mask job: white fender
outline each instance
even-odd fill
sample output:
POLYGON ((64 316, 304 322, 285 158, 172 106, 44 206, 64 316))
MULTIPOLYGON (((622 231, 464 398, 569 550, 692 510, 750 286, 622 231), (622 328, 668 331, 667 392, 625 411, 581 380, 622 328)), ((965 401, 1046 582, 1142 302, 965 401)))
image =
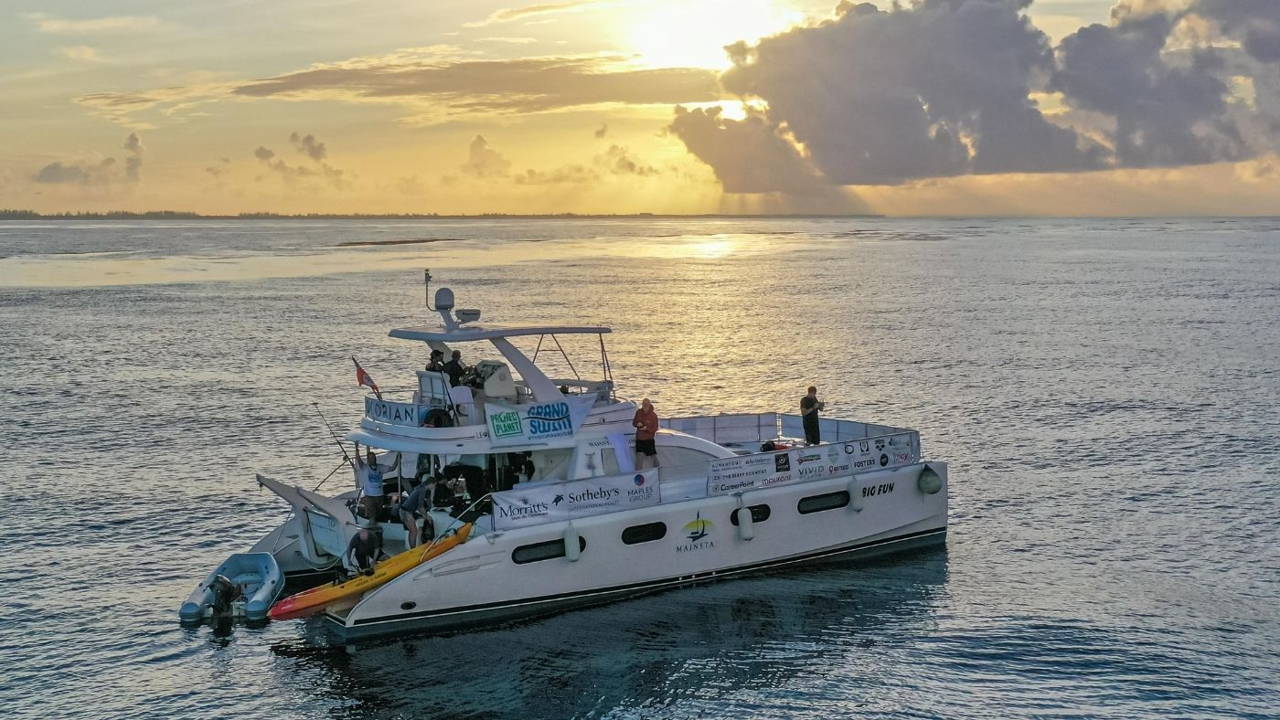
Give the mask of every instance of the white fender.
POLYGON ((849 508, 854 512, 861 512, 865 505, 865 499, 862 495, 862 486, 858 476, 854 475, 847 484, 847 491, 849 495, 849 508))
POLYGON ((572 522, 569 522, 564 532, 565 556, 571 562, 575 562, 579 560, 581 553, 580 536, 572 522))
POLYGON ((739 506, 737 510, 738 528, 740 538, 745 541, 753 540, 754 534, 753 519, 751 509, 745 505, 740 495, 739 500, 739 506))
POLYGON ((920 492, 924 494, 936 494, 942 489, 942 480, 940 476, 928 463, 923 465, 917 479, 917 486, 920 492))

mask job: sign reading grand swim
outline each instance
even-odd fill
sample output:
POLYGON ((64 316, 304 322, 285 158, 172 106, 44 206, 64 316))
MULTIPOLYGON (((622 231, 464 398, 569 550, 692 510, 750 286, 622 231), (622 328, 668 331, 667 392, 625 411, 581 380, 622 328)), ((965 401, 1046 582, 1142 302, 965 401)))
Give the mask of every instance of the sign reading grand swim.
POLYGON ((594 397, 565 397, 561 400, 545 403, 514 405, 491 402, 484 403, 493 446, 512 446, 573 437, 585 420, 594 402, 594 397))
POLYGON ((504 530, 660 504, 660 498, 657 468, 647 471, 561 483, 538 484, 492 494, 495 530, 504 530))
POLYGON ((786 484, 858 474, 915 463, 919 458, 918 441, 914 432, 904 432, 874 438, 773 452, 758 453, 710 461, 707 488, 708 495, 725 495, 786 484))

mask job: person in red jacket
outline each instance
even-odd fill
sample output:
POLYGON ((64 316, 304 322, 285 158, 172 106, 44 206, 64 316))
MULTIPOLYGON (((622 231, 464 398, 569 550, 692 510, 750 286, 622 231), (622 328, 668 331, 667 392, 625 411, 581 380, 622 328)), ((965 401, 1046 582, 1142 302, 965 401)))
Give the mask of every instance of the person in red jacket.
POLYGON ((633 425, 636 429, 636 470, 642 470, 648 467, 658 467, 655 439, 659 426, 658 417, 650 400, 646 397, 642 402, 641 407, 637 410, 633 419, 633 425))

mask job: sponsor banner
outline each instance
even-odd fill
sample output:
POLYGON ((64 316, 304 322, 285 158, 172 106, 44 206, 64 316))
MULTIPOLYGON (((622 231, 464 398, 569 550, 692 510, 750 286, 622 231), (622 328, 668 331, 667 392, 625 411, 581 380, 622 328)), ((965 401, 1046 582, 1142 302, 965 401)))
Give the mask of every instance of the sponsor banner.
POLYGON ((492 494, 495 530, 505 530, 656 505, 661 503, 657 469, 649 469, 641 472, 561 483, 542 484, 492 494))
POLYGON ((594 402, 594 397, 567 396, 559 401, 515 406, 491 402, 484 403, 492 445, 497 447, 527 444, 562 438, 571 438, 584 422, 594 402))
POLYGON ((372 397, 365 397, 365 414, 369 419, 379 422, 393 425, 421 427, 431 406, 378 400, 372 397))
POLYGON ((912 464, 919 461, 919 450, 915 432, 904 432, 867 439, 851 441, 839 444, 845 459, 850 465, 853 473, 863 473, 898 466, 912 464))
POLYGON ((709 463, 707 490, 708 496, 726 495, 757 488, 786 484, 792 481, 792 466, 790 450, 781 452, 758 453, 714 460, 709 463))
POLYGON ((791 449, 786 451, 753 454, 715 460, 710 463, 707 492, 710 496, 725 495, 795 483, 853 475, 918 462, 919 454, 914 432, 905 432, 870 439, 791 449))

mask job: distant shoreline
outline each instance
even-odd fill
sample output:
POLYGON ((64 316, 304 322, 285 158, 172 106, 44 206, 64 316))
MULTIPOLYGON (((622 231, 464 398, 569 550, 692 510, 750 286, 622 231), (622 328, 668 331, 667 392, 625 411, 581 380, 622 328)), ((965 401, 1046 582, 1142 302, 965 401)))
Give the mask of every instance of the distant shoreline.
POLYGON ((569 213, 523 214, 490 213, 476 214, 302 214, 244 213, 233 215, 221 215, 174 211, 152 211, 139 213, 120 211, 46 214, 22 210, 0 210, 0 221, 7 220, 336 220, 340 219, 363 220, 483 220, 504 219, 523 220, 606 219, 750 219, 824 218, 837 219, 862 218, 882 218, 886 216, 875 214, 724 214, 719 213, 699 214, 669 214, 647 213, 619 214, 585 214, 569 213))

